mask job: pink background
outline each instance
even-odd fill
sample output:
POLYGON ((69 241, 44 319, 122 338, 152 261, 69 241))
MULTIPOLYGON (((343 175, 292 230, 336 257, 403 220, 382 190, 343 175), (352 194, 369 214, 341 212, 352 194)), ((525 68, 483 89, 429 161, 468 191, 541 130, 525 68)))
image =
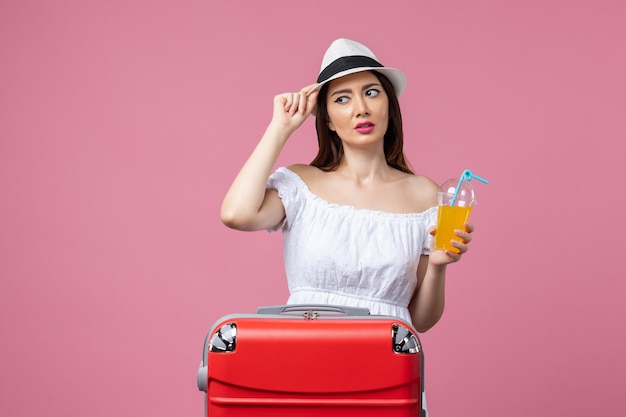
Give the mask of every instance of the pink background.
MULTIPOLYGON (((621 0, 439 1, 202 1, 178 0, 52 1, 23 0, 0 2, 0 416, 200 416, 204 408, 194 381, 206 331, 221 315, 252 312, 260 305, 282 304, 286 298, 280 234, 235 232, 221 225, 218 214, 222 196, 269 120, 273 94, 297 89, 315 80, 323 52, 335 37, 348 37, 367 43, 384 63, 404 69, 410 82, 402 99, 408 155, 415 169, 440 183, 468 168, 492 181, 489 185, 475 184, 480 202, 472 216, 477 229, 469 254, 449 269, 447 310, 440 324, 421 337, 426 351, 429 404, 433 417, 506 416, 622 415, 626 406, 624 393, 626 341, 624 189, 622 167, 626 134, 626 2, 621 0)), ((279 164, 311 161, 316 147, 311 119, 288 143, 279 164)))

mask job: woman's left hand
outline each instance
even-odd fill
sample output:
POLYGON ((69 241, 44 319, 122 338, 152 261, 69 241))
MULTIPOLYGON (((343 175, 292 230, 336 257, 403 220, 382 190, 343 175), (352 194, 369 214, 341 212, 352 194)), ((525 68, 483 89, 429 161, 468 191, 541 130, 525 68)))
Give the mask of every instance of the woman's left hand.
MULTIPOLYGON (((455 235, 459 238, 458 240, 454 239, 451 242, 452 246, 458 249, 459 253, 447 250, 434 249, 434 238, 433 240, 433 244, 431 248, 430 259, 430 263, 434 265, 439 265, 441 266, 456 262, 460 260, 463 254, 467 252, 469 248, 468 246, 472 239, 472 234, 474 230, 473 224, 469 223, 465 223, 465 230, 459 229, 455 230, 455 235)), ((436 234, 436 228, 433 228, 429 233, 434 237, 436 234)))

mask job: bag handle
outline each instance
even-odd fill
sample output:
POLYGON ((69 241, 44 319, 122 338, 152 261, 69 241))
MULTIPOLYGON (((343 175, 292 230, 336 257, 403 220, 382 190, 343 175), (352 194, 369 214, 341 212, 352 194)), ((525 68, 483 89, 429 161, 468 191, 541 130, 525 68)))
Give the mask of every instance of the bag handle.
POLYGON ((258 307, 257 314, 286 315, 302 315, 306 317, 316 316, 366 316, 370 315, 369 309, 365 308, 318 304, 295 304, 293 305, 265 306, 258 307))

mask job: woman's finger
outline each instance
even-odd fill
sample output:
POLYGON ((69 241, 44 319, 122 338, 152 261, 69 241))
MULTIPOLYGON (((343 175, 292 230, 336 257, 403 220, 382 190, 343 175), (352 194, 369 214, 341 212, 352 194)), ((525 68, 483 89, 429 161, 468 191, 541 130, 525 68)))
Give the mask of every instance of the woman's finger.
POLYGON ((313 93, 320 90, 316 89, 316 87, 319 85, 316 83, 309 85, 301 89, 301 92, 304 92, 306 96, 308 96, 313 93), (316 91, 313 91, 314 90, 316 91))
POLYGON ((451 244, 460 252, 456 253, 451 251, 447 251, 451 257, 452 256, 455 260, 456 261, 460 259, 462 255, 468 251, 469 247, 465 244, 462 243, 458 241, 452 241, 451 244))
POLYGON ((452 251, 446 250, 446 252, 447 256, 453 259, 453 262, 456 262, 460 260, 461 258, 462 253, 457 253, 452 251))
POLYGON ((284 105, 283 107, 285 112, 289 113, 292 107, 292 99, 291 94, 288 93, 286 94, 281 95, 284 105))
POLYGON ((290 93, 291 100, 291 104, 292 103, 290 108, 289 115, 292 116, 298 111, 299 105, 299 94, 297 93, 290 93))
POLYGON ((455 235, 460 238, 463 243, 469 243, 472 239, 472 235, 469 233, 463 230, 459 229, 455 229, 455 235))
POLYGON ((299 106, 298 111, 299 109, 300 114, 304 114, 306 110, 307 106, 307 97, 305 92, 301 91, 298 95, 299 102, 299 106))

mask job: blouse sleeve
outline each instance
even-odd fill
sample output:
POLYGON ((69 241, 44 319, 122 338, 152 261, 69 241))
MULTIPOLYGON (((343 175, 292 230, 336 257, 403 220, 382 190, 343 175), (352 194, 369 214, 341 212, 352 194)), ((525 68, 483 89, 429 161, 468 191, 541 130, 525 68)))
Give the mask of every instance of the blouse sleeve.
POLYGON ((433 236, 429 233, 432 227, 436 226, 437 221, 438 207, 435 206, 430 208, 424 212, 425 216, 424 217, 425 235, 423 240, 422 251, 422 255, 429 255, 431 247, 433 236))
POLYGON ((298 197, 297 176, 285 167, 280 167, 271 174, 267 182, 266 188, 277 190, 279 196, 282 202, 286 215, 282 222, 275 226, 267 229, 269 232, 278 231, 284 231, 289 228, 299 209, 298 197))

